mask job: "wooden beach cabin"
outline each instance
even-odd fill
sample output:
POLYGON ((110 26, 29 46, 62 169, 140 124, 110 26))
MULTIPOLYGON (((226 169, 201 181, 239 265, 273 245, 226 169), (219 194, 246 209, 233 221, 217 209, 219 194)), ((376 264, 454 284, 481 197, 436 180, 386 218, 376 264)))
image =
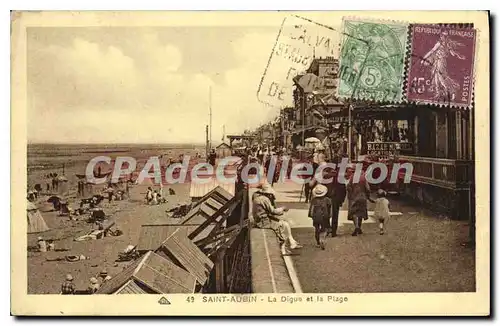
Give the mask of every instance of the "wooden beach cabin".
POLYGON ((227 144, 223 142, 224 143, 222 143, 216 147, 216 154, 218 159, 222 159, 226 157, 230 157, 232 154, 232 147, 227 144))
POLYGON ((152 294, 175 293, 195 293, 196 277, 171 261, 151 251, 150 251, 142 257, 133 262, 120 273, 102 285, 96 294, 152 294))

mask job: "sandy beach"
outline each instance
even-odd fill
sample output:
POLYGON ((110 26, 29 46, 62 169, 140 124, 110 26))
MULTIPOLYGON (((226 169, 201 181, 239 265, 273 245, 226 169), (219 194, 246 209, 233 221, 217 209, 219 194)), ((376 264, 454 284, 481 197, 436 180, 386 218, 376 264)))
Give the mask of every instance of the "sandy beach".
MULTIPOLYGON (((147 188, 151 183, 146 181, 142 184, 130 187, 130 199, 108 203, 105 199, 100 205, 108 217, 116 222, 116 228, 123 232, 121 236, 78 242, 73 239, 89 232, 96 226, 84 220, 89 215, 79 216, 79 220, 71 220, 66 216, 60 216, 58 212, 48 211, 52 207, 45 202, 48 196, 44 194, 39 197, 37 204, 50 230, 42 233, 28 234, 28 294, 59 294, 61 284, 66 274, 71 273, 75 279, 75 287, 82 290, 86 289, 92 276, 96 276, 102 269, 107 269, 109 276, 117 275, 129 262, 114 263, 119 253, 129 245, 137 245, 141 224, 167 218, 167 210, 180 204, 190 202, 189 193, 189 183, 166 185, 163 192, 169 202, 163 204, 152 206, 146 204, 144 198, 147 188), (56 250, 42 253, 36 250, 38 236, 54 240, 56 250), (68 255, 83 255, 91 258, 74 262, 62 261, 46 261, 51 259, 62 258, 68 255), (168 188, 174 189, 176 195, 168 195, 168 188)), ((41 183, 45 189, 45 175, 54 172, 62 174, 62 163, 65 163, 65 176, 69 179, 68 186, 71 194, 68 198, 70 206, 80 203, 76 196, 78 179, 75 174, 82 173, 91 158, 100 155, 106 155, 113 158, 119 155, 135 157, 138 161, 137 171, 141 169, 148 156, 168 155, 175 158, 182 154, 194 156, 197 151, 201 153, 203 149, 192 146, 162 146, 152 145, 148 147, 135 145, 128 148, 105 146, 51 145, 28 147, 28 182, 31 187, 37 183, 41 183)), ((159 190, 159 185, 153 187, 159 190)))

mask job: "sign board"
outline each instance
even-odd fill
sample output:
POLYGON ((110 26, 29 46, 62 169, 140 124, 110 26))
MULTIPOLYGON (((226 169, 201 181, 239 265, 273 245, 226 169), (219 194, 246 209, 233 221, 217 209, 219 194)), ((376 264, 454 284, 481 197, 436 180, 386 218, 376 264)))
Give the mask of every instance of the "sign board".
POLYGON ((367 142, 367 155, 376 155, 381 157, 395 155, 410 153, 413 152, 413 143, 401 142, 367 142))
POLYGON ((340 36, 338 32, 332 28, 312 22, 306 19, 295 16, 288 16, 283 22, 278 34, 277 40, 272 50, 268 64, 261 79, 258 89, 257 94, 259 101, 268 105, 279 108, 289 106, 293 106, 293 78, 300 74, 304 74, 310 66, 314 58, 325 57, 329 56, 338 57, 338 45, 340 41, 340 36))
POLYGON ((306 93, 310 93, 314 90, 318 88, 317 84, 319 83, 319 77, 311 73, 307 73, 298 80, 299 85, 306 93))

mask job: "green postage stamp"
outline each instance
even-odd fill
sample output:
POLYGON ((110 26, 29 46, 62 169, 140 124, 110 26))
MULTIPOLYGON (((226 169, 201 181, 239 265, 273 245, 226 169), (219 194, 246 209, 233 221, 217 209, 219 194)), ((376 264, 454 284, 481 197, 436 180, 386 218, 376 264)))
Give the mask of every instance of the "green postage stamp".
POLYGON ((407 42, 407 24, 392 22, 385 23, 373 21, 364 21, 352 19, 344 19, 343 26, 342 46, 340 56, 340 79, 338 91, 338 97, 385 102, 398 102, 402 99, 404 75, 404 64, 407 42))

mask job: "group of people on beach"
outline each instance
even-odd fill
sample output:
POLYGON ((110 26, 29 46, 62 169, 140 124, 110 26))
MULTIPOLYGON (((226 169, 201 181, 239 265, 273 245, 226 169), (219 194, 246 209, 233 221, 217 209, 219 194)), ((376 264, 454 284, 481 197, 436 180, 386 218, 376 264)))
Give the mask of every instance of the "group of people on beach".
MULTIPOLYGON (((145 198, 146 202, 146 204, 151 205, 157 205, 161 203, 166 203, 167 201, 163 194, 163 186, 160 182, 160 187, 158 191, 157 190, 152 188, 153 187, 148 187, 145 198)), ((175 192, 173 189, 169 188, 169 194, 173 195, 175 192)))
POLYGON ((67 274, 65 279, 61 285, 61 290, 60 294, 64 295, 85 294, 95 294, 99 290, 102 285, 111 279, 106 269, 103 269, 99 274, 89 279, 89 283, 88 288, 82 291, 78 291, 74 283, 74 278, 71 274, 67 274))

